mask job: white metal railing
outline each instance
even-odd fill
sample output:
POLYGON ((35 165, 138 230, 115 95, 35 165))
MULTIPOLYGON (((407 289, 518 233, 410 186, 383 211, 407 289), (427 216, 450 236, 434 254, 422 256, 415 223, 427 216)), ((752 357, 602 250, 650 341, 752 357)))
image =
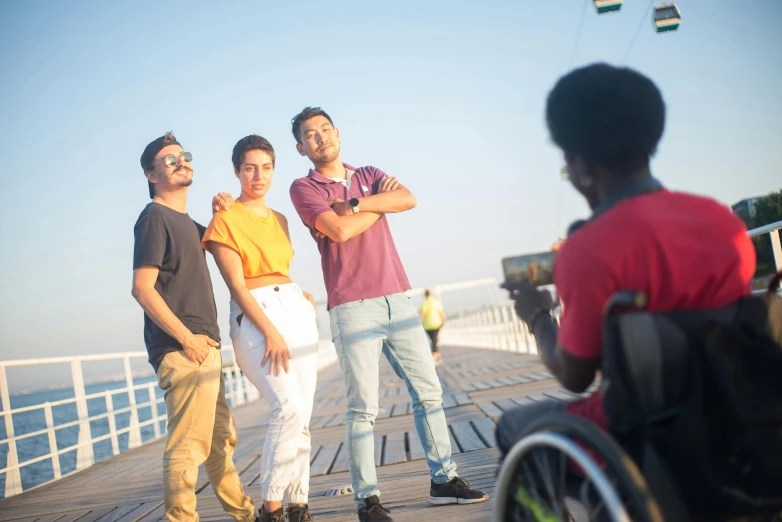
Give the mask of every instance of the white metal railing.
POLYGON ((753 229, 748 232, 749 237, 758 237, 767 234, 770 236, 772 247, 772 251, 777 272, 778 271, 782 270, 782 244, 780 240, 780 231, 782 228, 782 221, 777 221, 777 222, 753 229))
POLYGON ((456 317, 450 317, 440 332, 440 342, 444 345, 455 345, 476 348, 482 348, 533 354, 538 354, 535 338, 529 332, 525 324, 519 320, 511 304, 491 306, 481 310, 460 314, 456 317))
MULTIPOLYGON (((24 489, 39 486, 93 465, 96 461, 94 445, 103 442, 110 444, 110 457, 120 453, 120 437, 127 436, 127 449, 135 448, 144 443, 159 439, 166 434, 165 401, 153 375, 134 376, 130 365, 133 359, 147 359, 148 355, 146 351, 82 356, 0 361, 0 396, 6 437, 0 440, 0 447, 7 446, 6 465, 0 469, 0 475, 5 477, 4 498, 21 493, 23 488, 21 469, 44 461, 51 460, 51 478, 24 489), (70 366, 73 392, 73 397, 12 409, 6 369, 65 363, 70 366), (94 393, 86 393, 82 363, 95 361, 121 361, 124 367, 124 387, 104 390, 94 393), (45 427, 16 435, 14 419, 32 412, 43 412, 45 427), (22 460, 19 451, 19 443, 43 436, 48 438, 48 451, 22 460), (53 409, 75 407, 75 419, 57 424, 54 419, 53 409), (64 474, 61 456, 76 451, 75 467, 64 474), (58 443, 58 433, 78 429, 78 435, 74 443, 58 443), (95 423, 107 424, 104 435, 92 435, 95 423), (127 404, 119 408, 115 407, 115 396, 127 396, 127 404), (101 412, 90 415, 89 404, 102 403, 101 412), (140 422, 139 412, 149 408, 149 418, 140 422), (128 417, 126 426, 118 428, 117 418, 128 417), (137 401, 139 393, 143 399, 137 401), (147 436, 141 437, 146 430, 147 436)), ((224 374, 227 400, 232 407, 256 400, 260 395, 257 389, 245 378, 232 355, 232 348, 223 348, 224 374)), ((319 347, 319 370, 337 361, 332 342, 322 340, 319 347)))

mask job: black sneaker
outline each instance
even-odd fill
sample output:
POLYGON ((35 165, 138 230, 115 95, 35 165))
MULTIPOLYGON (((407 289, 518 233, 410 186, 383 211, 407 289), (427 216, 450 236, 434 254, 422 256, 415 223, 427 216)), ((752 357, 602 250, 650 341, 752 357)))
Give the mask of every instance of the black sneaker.
POLYGON ((288 522, 313 522, 314 520, 308 510, 308 504, 302 504, 287 508, 288 522))
POLYGON ((259 516, 256 520, 259 522, 284 522, 284 512, 282 506, 273 512, 266 511, 265 506, 262 506, 259 512, 259 516))
POLYGON ((365 499, 366 505, 358 510, 359 522, 393 522, 393 520, 388 514, 390 511, 385 508, 381 505, 379 497, 377 495, 373 495, 365 499))
POLYGON ((456 476, 455 478, 443 484, 439 484, 431 483, 429 503, 437 505, 454 504, 469 504, 485 502, 489 498, 488 494, 476 489, 471 488, 468 482, 456 476))

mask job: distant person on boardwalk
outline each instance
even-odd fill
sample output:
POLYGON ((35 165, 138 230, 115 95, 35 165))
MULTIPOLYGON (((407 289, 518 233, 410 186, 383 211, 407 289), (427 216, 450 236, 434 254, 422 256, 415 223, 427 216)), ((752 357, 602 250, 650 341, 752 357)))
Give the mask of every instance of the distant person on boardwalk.
POLYGON ((294 181, 289 192, 300 218, 309 229, 318 246, 328 298, 331 330, 347 390, 346 440, 352 483, 360 522, 388 522, 393 520, 380 502, 375 469, 374 426, 378 410, 379 382, 379 358, 382 352, 410 392, 416 429, 427 458, 431 480, 429 502, 435 504, 464 504, 487 501, 488 495, 472 488, 456 474, 456 464, 452 461, 449 433, 442 405, 442 391, 424 331, 415 308, 405 294, 410 286, 393 241, 385 214, 406 211, 416 206, 416 200, 408 189, 376 167, 353 167, 342 162, 340 155, 340 135, 328 114, 321 109, 307 107, 291 121, 297 152, 311 160, 313 167, 307 176, 294 181))
POLYGON ((226 513, 235 520, 249 522, 256 520, 254 504, 244 492, 241 481, 233 462, 233 454, 237 439, 236 428, 226 400, 215 303, 211 282, 201 241, 205 229, 187 215, 187 191, 193 180, 192 155, 185 151, 171 132, 148 143, 141 156, 140 163, 147 179, 151 202, 142 211, 134 227, 135 241, 134 249, 132 294, 144 310, 144 338, 150 362, 157 374, 159 387, 165 391, 168 437, 163 458, 163 493, 166 517, 173 522, 191 522, 197 520, 195 488, 200 464, 204 463, 212 487, 226 513))
POLYGON ((319 339, 312 296, 299 288, 288 275, 293 254, 286 217, 267 206, 266 197, 272 183, 276 159, 272 145, 262 136, 250 135, 236 142, 232 155, 234 173, 240 182, 241 196, 234 203, 230 196, 221 198, 231 204, 229 209, 215 214, 203 237, 203 246, 212 253, 231 294, 230 313, 230 333, 237 363, 246 377, 258 388, 272 410, 264 445, 259 482, 262 496, 261 522, 282 522, 284 517, 283 503, 287 504, 287 522, 305 522, 313 520, 308 509, 308 498, 311 442, 309 426, 317 380, 317 355, 319 339))
MULTIPOLYGON (((659 88, 648 78, 630 69, 597 64, 575 70, 559 80, 549 95, 545 114, 553 140, 564 153, 569 181, 593 209, 591 219, 571 225, 566 241, 558 247, 554 268, 554 282, 563 307, 559 326, 551 317, 552 295, 524 283, 511 288, 517 314, 534 333, 543 363, 565 388, 576 393, 584 392, 594 381, 603 357, 602 314, 608 299, 618 291, 631 290, 646 294, 650 312, 690 309, 718 309, 737 301, 750 293, 750 282, 755 270, 755 251, 742 222, 727 207, 713 199, 666 189, 650 172, 650 160, 664 131, 665 107, 659 88)), ((552 401, 508 410, 499 420, 496 439, 503 454, 508 452, 534 418, 557 411, 586 418, 606 430, 609 426, 599 390, 587 398, 564 403, 552 401)))
POLYGON ((435 362, 441 361, 441 355, 438 348, 438 335, 440 330, 445 323, 446 319, 441 303, 433 297, 431 292, 428 288, 425 292, 425 299, 419 309, 419 316, 425 331, 430 339, 432 355, 435 362))

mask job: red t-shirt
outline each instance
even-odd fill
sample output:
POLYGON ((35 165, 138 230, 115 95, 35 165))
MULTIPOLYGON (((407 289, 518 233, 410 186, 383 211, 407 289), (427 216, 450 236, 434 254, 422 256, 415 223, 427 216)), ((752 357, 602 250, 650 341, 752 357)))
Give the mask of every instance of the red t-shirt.
MULTIPOLYGON (((611 295, 620 290, 642 291, 648 298, 648 310, 652 312, 682 309, 711 309, 726 306, 750 293, 750 282, 755 271, 756 253, 743 223, 726 207, 711 198, 664 190, 625 199, 579 229, 567 240, 557 255, 554 268, 554 281, 564 308, 558 337, 560 345, 571 354, 583 358, 597 358, 602 356, 602 314, 604 306, 611 295)), ((607 423, 600 395, 597 391, 589 398, 569 404, 566 411, 587 418, 606 429, 607 423)))

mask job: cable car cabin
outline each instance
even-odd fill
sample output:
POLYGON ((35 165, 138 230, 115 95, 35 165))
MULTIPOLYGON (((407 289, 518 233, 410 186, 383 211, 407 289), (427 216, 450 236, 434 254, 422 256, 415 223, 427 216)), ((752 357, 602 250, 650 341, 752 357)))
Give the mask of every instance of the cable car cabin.
POLYGON ((597 10, 598 14, 602 14, 610 12, 619 11, 623 3, 623 0, 594 0, 594 3, 597 10))
POLYGON ((677 30, 680 24, 681 12, 676 4, 666 4, 654 7, 654 24, 657 32, 663 32, 677 30))

